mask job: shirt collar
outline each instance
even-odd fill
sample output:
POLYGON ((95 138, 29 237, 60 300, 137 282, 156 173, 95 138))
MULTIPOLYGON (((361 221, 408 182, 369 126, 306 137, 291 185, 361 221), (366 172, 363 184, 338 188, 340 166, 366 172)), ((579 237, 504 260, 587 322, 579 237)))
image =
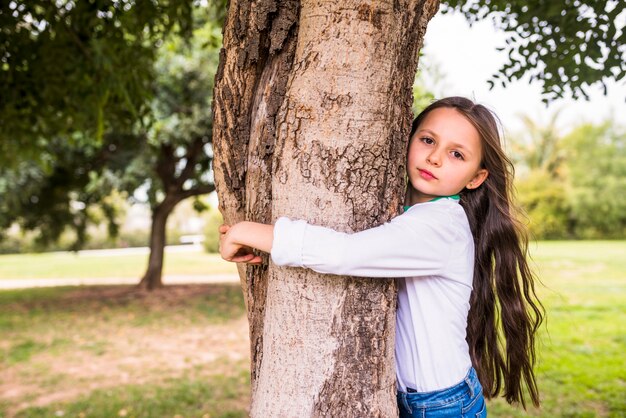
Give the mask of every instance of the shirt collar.
MULTIPOLYGON (((440 196, 423 203, 433 202, 444 199, 451 199, 457 201, 461 200, 460 199, 460 196, 457 194, 453 195, 447 196, 440 196)), ((404 211, 408 210, 411 206, 404 206, 404 211)))

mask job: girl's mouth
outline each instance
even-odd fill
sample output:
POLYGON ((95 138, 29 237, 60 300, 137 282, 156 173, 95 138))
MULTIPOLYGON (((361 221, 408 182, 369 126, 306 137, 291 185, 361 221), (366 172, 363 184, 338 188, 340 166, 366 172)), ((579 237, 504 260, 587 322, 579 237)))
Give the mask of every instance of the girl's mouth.
POLYGON ((418 169, 419 173, 421 177, 427 180, 430 180, 437 179, 432 173, 426 170, 420 169, 418 169))

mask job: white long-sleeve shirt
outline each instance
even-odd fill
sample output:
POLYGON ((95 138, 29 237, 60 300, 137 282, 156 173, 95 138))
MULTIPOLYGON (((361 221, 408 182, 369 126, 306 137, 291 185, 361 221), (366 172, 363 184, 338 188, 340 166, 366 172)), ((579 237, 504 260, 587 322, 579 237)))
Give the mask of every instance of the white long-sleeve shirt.
POLYGON ((408 386, 422 393, 451 387, 462 380, 471 366, 468 346, 465 339, 470 295, 472 288, 474 253, 473 239, 465 212, 455 199, 442 199, 412 206, 405 213, 378 227, 351 234, 337 232, 327 228, 311 225, 304 221, 279 218, 275 224, 271 259, 279 266, 306 267, 323 274, 369 277, 398 278, 398 307, 396 321, 395 357, 398 388, 405 391, 408 386))

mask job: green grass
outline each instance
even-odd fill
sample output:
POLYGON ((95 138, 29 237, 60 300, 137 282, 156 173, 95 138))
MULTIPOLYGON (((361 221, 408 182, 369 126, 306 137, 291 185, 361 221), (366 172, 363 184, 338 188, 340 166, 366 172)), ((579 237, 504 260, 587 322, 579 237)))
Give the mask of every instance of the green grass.
MULTIPOLYGON (((542 401, 541 409, 530 408, 526 411, 508 405, 500 399, 489 402, 489 417, 626 417, 626 257, 626 241, 605 242, 541 242, 530 247, 542 284, 537 288, 548 314, 539 339, 537 372, 542 401)), ((136 338, 139 345, 143 335, 156 336, 195 329, 208 337, 218 333, 229 334, 234 323, 232 319, 244 316, 243 300, 238 285, 200 285, 196 287, 175 287, 149 295, 135 291, 130 287, 43 288, 0 292, 0 369, 9 368, 27 384, 36 384, 45 392, 66 384, 73 376, 54 372, 50 361, 68 362, 68 356, 86 356, 92 360, 113 358, 124 353, 115 352, 111 344, 111 338, 136 338)), ((97 389, 70 399, 20 410, 18 417, 49 417, 61 410, 66 417, 107 417, 111 416, 146 417, 159 416, 210 417, 232 417, 245 416, 249 396, 248 361, 217 359, 207 367, 191 368, 181 374, 166 370, 160 373, 145 371, 144 382, 97 389)), ((26 395, 15 401, 0 399, 0 417, 4 417, 3 410, 15 409, 19 402, 28 402, 35 395, 26 395)), ((208 263, 202 254, 187 254, 199 258, 188 263, 203 266, 208 263)), ((76 385, 86 385, 92 381, 77 380, 76 385)), ((21 260, 31 263, 30 255, 21 260)))
POLYGON ((34 355, 38 353, 55 351, 69 344, 69 340, 61 338, 56 338, 53 340, 48 342, 42 341, 37 341, 30 338, 25 338, 25 339, 14 341, 4 353, 0 353, 0 364, 3 363, 10 365, 28 361, 34 355))
MULTIPOLYGON (((115 277, 141 277, 147 265, 147 255, 126 255, 102 256, 64 252, 52 253, 7 255, 0 255, 0 279, 49 278, 92 278, 115 277)), ((218 254, 196 253, 166 253, 164 263, 164 274, 191 275, 236 274, 236 265, 222 260, 218 254)))
POLYGON ((249 379, 247 370, 240 370, 237 374, 229 376, 218 375, 207 381, 190 378, 169 379, 161 384, 130 385, 104 390, 97 390, 71 403, 52 404, 44 407, 32 407, 21 411, 15 416, 21 418, 43 418, 59 416, 100 418, 121 417, 184 417, 243 418, 247 416, 246 407, 240 400, 248 396, 249 379))
POLYGON ((527 413, 509 406, 500 400, 490 403, 490 416, 515 417, 531 416, 554 417, 626 417, 626 329, 626 241, 580 241, 576 242, 543 242, 530 247, 543 284, 538 289, 547 311, 547 318, 541 334, 538 355, 538 382, 542 398, 541 410, 530 409, 527 413))

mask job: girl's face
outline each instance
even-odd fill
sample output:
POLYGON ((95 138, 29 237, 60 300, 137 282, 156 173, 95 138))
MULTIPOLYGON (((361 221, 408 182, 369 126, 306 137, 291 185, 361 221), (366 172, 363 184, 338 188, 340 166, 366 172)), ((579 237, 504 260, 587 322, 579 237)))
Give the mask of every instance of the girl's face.
POLYGON ((482 146, 480 135, 474 126, 459 112, 453 108, 436 108, 429 112, 419 126, 410 141, 407 168, 410 185, 409 190, 409 205, 425 202, 441 196, 448 196, 457 194, 465 188, 472 189, 478 187, 486 179, 488 174, 487 170, 481 168, 482 146))

